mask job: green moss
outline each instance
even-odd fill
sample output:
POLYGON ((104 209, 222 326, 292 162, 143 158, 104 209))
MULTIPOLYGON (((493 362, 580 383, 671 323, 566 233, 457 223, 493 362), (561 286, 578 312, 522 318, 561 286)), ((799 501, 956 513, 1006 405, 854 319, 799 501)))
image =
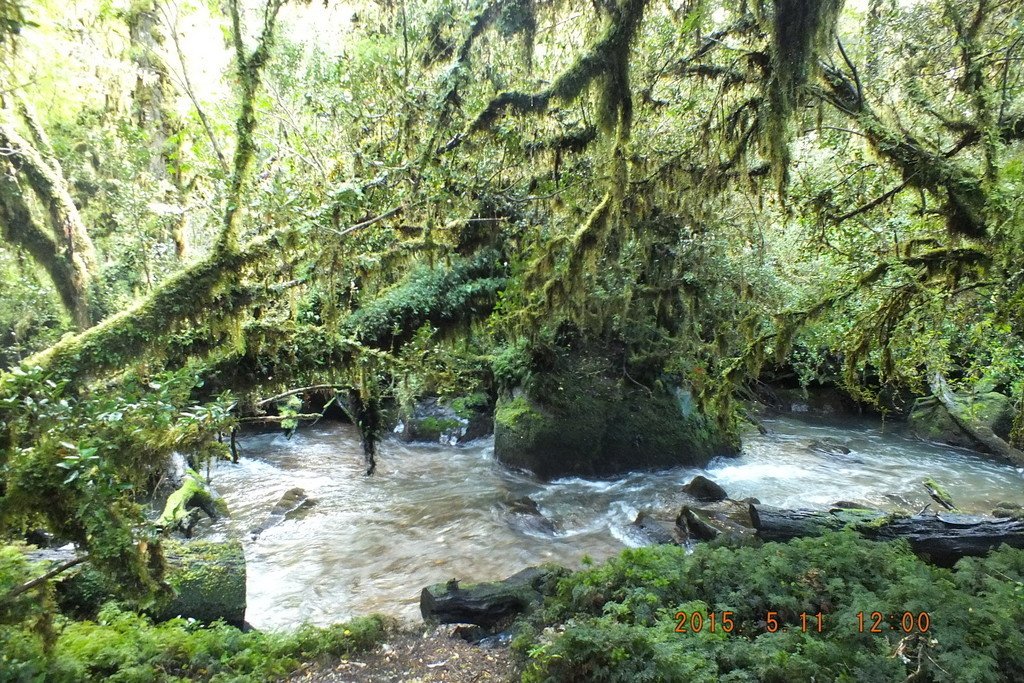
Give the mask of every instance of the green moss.
POLYGON ((580 680, 621 681, 681 681, 906 680, 953 680, 948 672, 957 670, 956 680, 1017 680, 1024 669, 1024 639, 1018 626, 1024 615, 1024 602, 1019 598, 1024 581, 1024 551, 1005 548, 984 559, 968 557, 950 571, 928 565, 913 555, 906 543, 881 543, 863 540, 847 530, 781 544, 734 548, 702 544, 691 553, 683 548, 660 546, 626 551, 606 564, 576 573, 560 582, 557 593, 521 630, 515 646, 528 661, 523 681, 580 680), (880 630, 872 633, 872 612, 884 614, 880 630), (914 628, 903 631, 903 614, 911 613, 914 628), (928 614, 925 634, 918 627, 920 614, 928 614), (704 618, 700 629, 691 620, 695 611, 704 618), (725 632, 723 617, 728 617, 732 628, 725 632))
POLYGON ((705 464, 713 455, 734 452, 735 444, 730 434, 724 433, 717 421, 707 419, 696 411, 686 414, 678 396, 663 388, 649 389, 613 376, 606 358, 583 351, 557 352, 552 367, 532 375, 533 381, 516 396, 499 398, 495 415, 495 454, 498 459, 509 466, 528 470, 543 478, 566 476, 606 476, 629 471, 705 464))

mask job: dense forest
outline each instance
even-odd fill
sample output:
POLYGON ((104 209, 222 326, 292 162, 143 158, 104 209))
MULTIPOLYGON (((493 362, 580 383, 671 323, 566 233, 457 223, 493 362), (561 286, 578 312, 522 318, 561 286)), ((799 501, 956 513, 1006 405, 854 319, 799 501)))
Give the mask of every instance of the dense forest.
MULTIPOLYGON (((545 479, 703 464, 733 452, 779 388, 829 387, 859 409, 901 421, 916 407, 942 408, 970 447, 1018 468, 1024 463, 1024 4, 1018 0, 356 0, 348 1, 0 0, 0 650, 0 680, 262 680, 289 675, 300 663, 372 646, 388 626, 382 617, 279 636, 151 621, 137 612, 167 598, 165 538, 187 526, 190 512, 154 505, 175 457, 186 458, 195 485, 206 462, 233 458, 236 433, 253 425, 292 430, 332 409, 358 427, 368 477, 373 475, 381 439, 429 397, 493 424, 497 460, 545 479), (117 585, 117 600, 98 615, 65 614, 53 583, 82 564, 117 585), (29 547, 70 543, 77 554, 60 566, 31 563, 29 547), (995 395, 1004 403, 1000 427, 979 418, 995 395)), ((999 680, 1020 680, 1024 557, 1011 549, 937 569, 903 546, 857 540, 844 533, 777 546, 639 550, 564 580, 515 641, 528 680, 813 680, 999 680), (843 613, 851 632, 674 637, 676 609, 735 613, 752 624, 777 605, 784 614, 843 613), (875 609, 947 615, 929 637, 855 632, 856 596, 870 595, 875 609)))

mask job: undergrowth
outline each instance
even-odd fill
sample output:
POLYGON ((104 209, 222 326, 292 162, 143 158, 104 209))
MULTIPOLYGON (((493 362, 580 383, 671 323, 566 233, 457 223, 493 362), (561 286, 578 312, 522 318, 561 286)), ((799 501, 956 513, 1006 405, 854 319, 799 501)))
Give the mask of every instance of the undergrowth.
POLYGON ((681 548, 665 546, 628 550, 602 566, 576 573, 561 582, 557 593, 520 633, 514 644, 528 665, 523 681, 904 681, 1024 681, 1024 636, 1019 625, 1024 617, 1024 551, 1003 548, 985 559, 965 558, 952 570, 937 568, 918 559, 905 544, 868 542, 847 531, 783 544, 736 548, 701 546, 689 555, 681 548), (691 615, 697 612, 703 623, 698 631, 691 615))
POLYGON ((95 681, 161 683, 175 681, 266 681, 283 679, 307 663, 323 662, 370 649, 383 640, 392 622, 378 615, 357 618, 345 623, 322 628, 307 625, 288 633, 245 632, 221 622, 210 624, 179 618, 159 623, 113 602, 105 604, 94 621, 72 621, 54 611, 51 586, 44 584, 18 593, 17 587, 38 573, 38 567, 27 562, 18 547, 0 545, 0 682, 76 683, 95 681))

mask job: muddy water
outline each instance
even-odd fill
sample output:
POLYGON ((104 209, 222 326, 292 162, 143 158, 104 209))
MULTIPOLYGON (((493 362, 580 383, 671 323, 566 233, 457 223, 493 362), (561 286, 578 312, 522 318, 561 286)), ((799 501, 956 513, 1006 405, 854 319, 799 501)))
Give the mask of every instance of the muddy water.
POLYGON ((577 567, 585 554, 595 559, 609 558, 631 542, 625 526, 644 508, 673 518, 682 502, 678 489, 698 472, 720 482, 734 498, 753 496, 768 504, 790 507, 823 507, 841 499, 884 509, 918 509, 930 502, 920 480, 929 476, 941 482, 964 510, 986 512, 1002 499, 1024 502, 1024 478, 1015 468, 985 461, 960 450, 915 441, 878 422, 831 424, 779 419, 765 423, 772 433, 747 435, 741 457, 714 460, 707 470, 684 468, 599 481, 567 479, 545 484, 503 469, 493 461, 493 444, 486 440, 460 447, 383 443, 375 477, 362 476, 362 456, 353 427, 325 422, 286 439, 283 435, 250 436, 241 440, 243 456, 240 465, 222 464, 212 470, 213 484, 228 501, 233 517, 208 531, 214 537, 239 536, 245 540, 248 565, 248 621, 258 628, 285 628, 303 622, 325 624, 376 611, 410 619, 418 619, 418 595, 423 586, 455 577, 467 581, 501 578, 526 567, 549 561, 577 567), (304 516, 278 524, 251 541, 249 531, 260 524, 283 492, 301 486, 317 503, 304 516), (509 523, 505 504, 527 494, 558 527, 555 535, 528 532, 509 523), (827 437, 852 449, 848 455, 828 455, 810 450, 807 444, 827 437))

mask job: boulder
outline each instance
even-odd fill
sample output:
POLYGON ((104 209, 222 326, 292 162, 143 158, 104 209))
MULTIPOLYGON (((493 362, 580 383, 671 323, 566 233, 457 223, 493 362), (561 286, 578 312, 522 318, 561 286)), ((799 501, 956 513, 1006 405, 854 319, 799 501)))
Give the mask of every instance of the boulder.
POLYGON ((530 472, 544 480, 570 476, 591 477, 612 476, 632 471, 668 468, 678 466, 704 466, 714 455, 737 453, 736 435, 724 432, 718 420, 700 413, 690 392, 683 388, 669 388, 657 383, 650 389, 611 371, 608 359, 563 352, 533 385, 502 396, 498 400, 494 421, 496 459, 509 467, 530 472))
MULTIPOLYGON (((914 435, 924 440, 945 443, 956 446, 975 449, 980 445, 976 436, 965 430, 949 412, 948 407, 934 397, 916 399, 909 417, 909 422, 914 435)), ((988 430, 1004 440, 1008 440, 1014 417, 1013 405, 1011 399, 997 391, 974 395, 958 394, 951 396, 958 407, 959 416, 974 430, 980 428, 988 430)))
POLYGON ((728 498, 726 491, 720 485, 709 479, 701 475, 697 475, 687 484, 683 486, 682 491, 695 500, 712 502, 717 501, 724 500, 728 498))
MULTIPOLYGON (((244 623, 246 604, 246 566, 242 543, 237 540, 222 542, 195 541, 183 542, 164 540, 162 546, 167 566, 165 579, 174 591, 174 597, 146 610, 157 622, 181 616, 209 623, 219 619, 241 628, 244 623)), ((87 563, 70 571, 57 585, 57 601, 63 610, 83 618, 93 618, 103 603, 118 597, 117 586, 87 563)))

